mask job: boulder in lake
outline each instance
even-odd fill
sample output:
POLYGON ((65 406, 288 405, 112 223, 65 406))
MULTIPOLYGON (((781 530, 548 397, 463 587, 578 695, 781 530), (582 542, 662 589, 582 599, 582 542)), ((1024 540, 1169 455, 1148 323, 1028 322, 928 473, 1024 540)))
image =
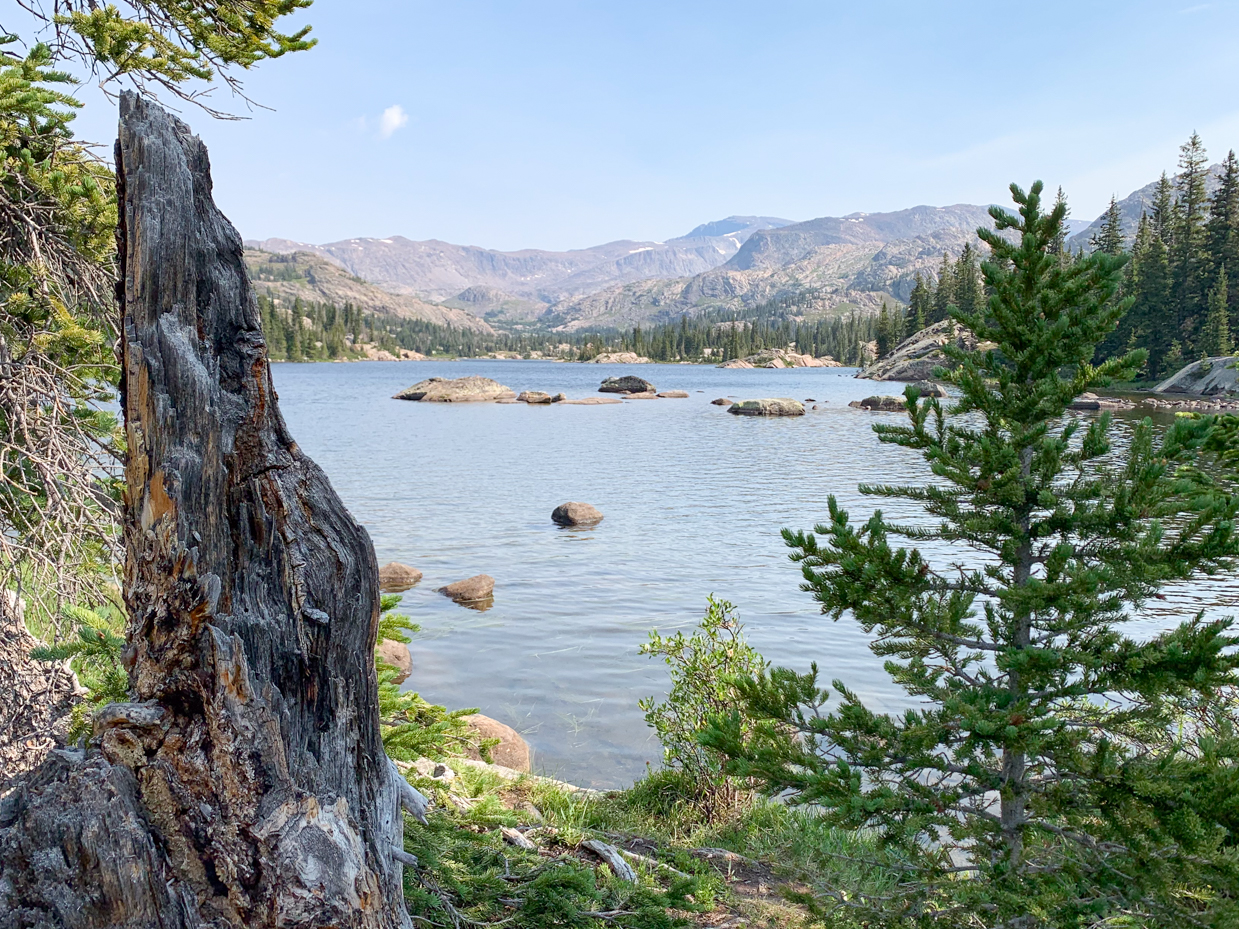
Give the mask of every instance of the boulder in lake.
POLYGON ((552 397, 548 392, 527 390, 522 392, 515 398, 520 402, 524 402, 530 404, 548 404, 552 403, 552 397))
POLYGON ((556 507, 551 515, 552 520, 562 526, 575 526, 594 525, 603 519, 603 514, 590 504, 578 502, 567 502, 556 507))
POLYGON ((689 394, 687 392, 679 390, 672 390, 668 391, 664 391, 657 394, 658 398, 688 398, 689 394))
POLYGON ((481 402, 515 398, 516 394, 509 388, 491 379, 478 376, 469 376, 453 379, 434 377, 422 381, 395 395, 395 399, 425 402, 481 402))
POLYGON ((1135 408, 1135 402, 1121 398, 1104 398, 1090 392, 1086 392, 1080 396, 1069 405, 1069 409, 1077 411, 1126 410, 1135 408))
POLYGON ((399 641, 388 639, 383 639, 378 644, 376 650, 376 656, 380 661, 397 669, 397 675, 394 679, 394 683, 403 683, 412 674, 412 660, 407 644, 399 641))
POLYGON ((919 381, 912 384, 919 392, 922 398, 947 398, 949 395, 945 387, 940 383, 929 381, 919 381))
MULTIPOLYGON (((513 728, 481 714, 471 714, 462 718, 473 732, 480 740, 499 739, 499 743, 491 747, 489 751, 493 763, 524 773, 531 772, 531 754, 528 744, 513 728)), ((480 753, 471 747, 465 756, 474 760, 482 761, 480 753)))
POLYGON ((725 398, 717 398, 711 401, 711 405, 722 406, 727 406, 733 402, 725 398))
POLYGON ((494 580, 490 575, 480 574, 439 588, 439 592, 457 602, 464 603, 485 601, 493 596, 494 580))
POLYGON ((392 593, 397 593, 407 590, 420 582, 423 576, 422 572, 407 565, 395 562, 391 562, 379 568, 379 584, 381 592, 392 593))
POLYGON ((727 411, 737 415, 760 416, 799 416, 805 414, 804 406, 800 401, 788 398, 766 398, 736 401, 727 411))
POLYGON ((611 393, 631 394, 651 392, 656 392, 655 385, 641 378, 635 376, 610 377, 603 381, 599 389, 600 392, 611 393))
POLYGON ((869 411, 892 412, 906 412, 906 402, 903 397, 889 396, 872 396, 859 401, 853 401, 849 403, 850 407, 869 411))
POLYGON ((565 401, 568 399, 565 393, 559 392, 554 395, 550 398, 552 403, 556 403, 565 401))

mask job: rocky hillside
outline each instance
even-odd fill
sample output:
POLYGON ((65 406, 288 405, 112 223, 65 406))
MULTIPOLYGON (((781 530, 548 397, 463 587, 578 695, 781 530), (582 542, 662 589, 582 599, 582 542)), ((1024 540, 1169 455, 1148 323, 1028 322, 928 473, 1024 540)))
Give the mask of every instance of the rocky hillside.
POLYGON ((317 246, 283 239, 270 239, 246 244, 272 253, 313 252, 336 263, 347 271, 394 292, 415 295, 431 301, 470 301, 465 292, 481 286, 505 295, 500 304, 514 299, 536 302, 546 307, 562 300, 631 281, 692 276, 726 262, 756 231, 790 225, 792 221, 769 217, 733 217, 696 227, 688 235, 661 242, 618 241, 579 250, 556 252, 531 249, 511 252, 457 245, 436 240, 414 241, 401 237, 352 239, 317 246))
POLYGON ((413 296, 391 293, 347 272, 337 264, 321 256, 307 252, 278 254, 247 248, 244 255, 247 268, 256 292, 274 298, 279 305, 286 305, 299 297, 305 301, 342 305, 349 302, 365 312, 414 319, 490 334, 494 332, 489 323, 464 309, 431 303, 413 296))
POLYGON ((985 206, 958 205, 940 208, 924 206, 891 213, 829 217, 754 232, 732 258, 720 266, 685 279, 638 281, 559 302, 548 311, 546 322, 560 329, 572 330, 597 326, 625 326, 713 308, 743 308, 782 298, 796 299, 805 315, 846 312, 855 309, 875 312, 883 301, 906 301, 917 271, 932 273, 937 269, 944 251, 956 255, 966 242, 974 242, 977 227, 992 224, 985 206))

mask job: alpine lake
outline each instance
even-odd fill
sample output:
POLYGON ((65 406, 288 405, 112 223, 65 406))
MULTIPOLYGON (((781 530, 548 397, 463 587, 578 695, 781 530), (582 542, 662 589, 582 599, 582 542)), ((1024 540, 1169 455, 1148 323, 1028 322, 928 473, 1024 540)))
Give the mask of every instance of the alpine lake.
MULTIPOLYGON (((832 493, 858 524, 879 507, 894 521, 921 522, 925 516, 908 503, 862 496, 857 485, 926 482, 929 470, 916 453, 878 442, 874 422, 902 422, 906 415, 852 410, 847 403, 876 394, 901 395, 904 384, 858 380, 850 368, 730 369, 689 365, 612 365, 473 360, 456 361, 277 364, 272 369, 284 416, 297 443, 323 468, 354 517, 370 531, 380 564, 397 560, 425 572, 420 584, 402 594, 400 610, 421 626, 410 646, 414 671, 404 686, 448 707, 475 707, 521 732, 533 750, 535 771, 593 788, 625 787, 662 759, 637 703, 641 697, 666 694, 669 679, 663 662, 638 653, 650 631, 691 630, 704 612, 708 594, 735 603, 748 640, 773 664, 804 670, 816 661, 823 686, 839 678, 876 709, 901 710, 910 699, 892 685, 862 630, 846 616, 837 623, 819 612, 781 538, 781 528, 809 529, 826 519, 832 493), (391 395, 427 377, 488 376, 513 389, 594 397, 603 378, 637 374, 664 390, 687 390, 688 399, 629 400, 613 405, 422 403, 393 400, 391 395), (786 396, 806 402, 805 417, 737 417, 709 401, 786 396), (436 592, 438 587, 482 572, 496 578, 492 606, 471 610, 436 592), (588 529, 560 528, 549 514, 567 500, 591 503, 605 514, 602 522, 588 529)), ((1133 617, 1128 631, 1146 636, 1197 613, 1227 615, 1239 592, 1239 580, 1228 576, 1192 580, 1168 589, 1133 617)), ((969 550, 925 547, 936 565, 971 564, 980 556, 969 550)), ((1115 413, 1119 440, 1147 410, 1115 413)))

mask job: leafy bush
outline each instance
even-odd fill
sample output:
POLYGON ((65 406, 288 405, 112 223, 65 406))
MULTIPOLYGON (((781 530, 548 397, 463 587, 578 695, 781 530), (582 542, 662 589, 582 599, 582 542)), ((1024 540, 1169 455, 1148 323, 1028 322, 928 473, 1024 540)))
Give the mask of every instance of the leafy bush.
POLYGON ((641 649, 642 654, 662 657, 669 669, 672 685, 666 701, 656 702, 652 696, 638 702, 648 724, 655 730, 663 747, 665 765, 682 773, 687 780, 676 781, 684 791, 683 801, 693 804, 707 820, 727 817, 743 802, 749 793, 739 781, 724 775, 724 756, 698 742, 698 736, 711 717, 730 714, 740 703, 733 681, 737 677, 750 677, 764 670, 768 665, 745 640, 733 604, 709 597, 706 615, 689 637, 680 632, 665 638, 655 630, 641 649))

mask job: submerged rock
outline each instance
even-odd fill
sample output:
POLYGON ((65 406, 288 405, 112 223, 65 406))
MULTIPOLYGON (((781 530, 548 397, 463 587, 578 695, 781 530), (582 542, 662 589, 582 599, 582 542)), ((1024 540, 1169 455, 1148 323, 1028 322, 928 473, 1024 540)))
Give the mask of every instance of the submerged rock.
POLYGON ((487 600, 493 596, 494 585, 495 581, 490 575, 480 574, 439 588, 438 592, 459 603, 479 602, 487 600))
POLYGON ((657 394, 658 398, 688 398, 689 394, 687 392, 679 390, 672 390, 668 391, 664 391, 657 394))
POLYGON ((625 376, 607 378, 602 383, 599 389, 600 392, 630 394, 650 392, 656 392, 655 386, 642 378, 634 376, 625 376))
POLYGON ((561 526, 579 526, 596 524, 604 518, 602 513, 590 504, 578 502, 567 502, 556 507, 551 514, 552 520, 561 526))
POLYGON ((717 398, 711 401, 711 405, 722 406, 730 405, 733 402, 725 398, 717 398))
POLYGON ((619 398, 613 397, 588 397, 576 399, 565 399, 559 402, 565 405, 593 405, 616 404, 621 404, 622 402, 619 398))
POLYGON ((427 402, 481 402, 515 398, 517 394, 509 388, 491 379, 478 376, 469 376, 455 379, 433 377, 422 381, 395 395, 393 399, 427 402))
POLYGON ((738 415, 763 416, 797 416, 804 415, 805 411, 803 404, 795 399, 785 398, 766 398, 736 401, 727 412, 738 415))

